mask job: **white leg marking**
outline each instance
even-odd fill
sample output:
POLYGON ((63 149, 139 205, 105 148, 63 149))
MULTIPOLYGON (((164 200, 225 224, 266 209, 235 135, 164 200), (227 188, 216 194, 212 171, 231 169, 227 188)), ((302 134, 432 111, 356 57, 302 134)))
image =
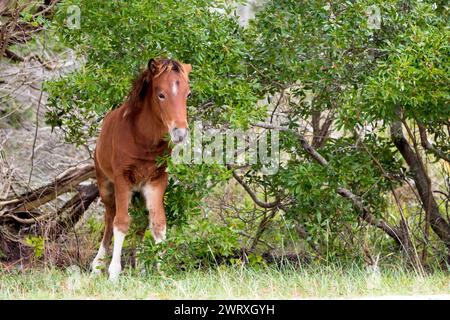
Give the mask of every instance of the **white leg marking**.
POLYGON ((109 278, 112 282, 113 281, 117 280, 119 275, 121 271, 121 255, 124 239, 126 234, 122 232, 115 227, 114 228, 113 232, 114 236, 114 244, 113 255, 111 263, 108 270, 109 270, 109 278))
POLYGON ((101 268, 104 264, 104 260, 103 260, 106 254, 106 249, 103 244, 103 242, 102 242, 99 249, 97 254, 92 263, 92 273, 97 274, 101 273, 101 268))

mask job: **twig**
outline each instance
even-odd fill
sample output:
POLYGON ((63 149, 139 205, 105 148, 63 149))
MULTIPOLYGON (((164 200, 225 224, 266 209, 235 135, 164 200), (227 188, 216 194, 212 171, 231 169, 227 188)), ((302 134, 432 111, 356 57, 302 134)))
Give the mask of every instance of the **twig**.
POLYGON ((419 122, 418 121, 419 135, 420 133, 421 144, 424 149, 429 151, 433 153, 436 156, 450 163, 450 156, 446 154, 442 151, 434 147, 429 141, 427 137, 427 135, 426 128, 419 122))
MULTIPOLYGON (((354 205, 361 213, 360 217, 365 221, 374 226, 382 230, 394 239, 397 243, 401 244, 401 237, 399 236, 400 232, 397 228, 391 226, 383 220, 375 218, 367 207, 364 206, 360 198, 352 192, 352 191, 342 187, 338 187, 336 190, 337 193, 343 197, 349 199, 354 205)), ((311 146, 303 135, 286 127, 278 126, 269 124, 261 123, 254 124, 254 126, 270 129, 274 129, 287 132, 290 132, 296 135, 299 142, 307 153, 322 166, 329 168, 329 165, 326 159, 323 157, 311 146)))
MULTIPOLYGON (((35 147, 38 133, 39 125, 39 114, 44 90, 41 89, 40 92, 36 114, 36 126, 33 141, 31 159, 31 166, 28 181, 27 188, 29 189, 34 166, 35 147)), ((44 35, 43 44, 43 51, 45 51, 46 43, 46 37, 45 28, 44 30, 43 37, 44 35)), ((45 72, 45 67, 43 64, 42 73, 42 77, 44 80, 45 72)))
POLYGON ((33 15, 33 18, 36 18, 40 16, 46 16, 46 15, 49 11, 53 9, 59 0, 52 0, 50 4, 46 6, 45 5, 41 6, 44 8, 42 10, 33 15))
POLYGON ((5 56, 15 62, 23 62, 24 60, 24 58, 11 51, 10 49, 5 49, 5 56))
POLYGON ((276 207, 280 204, 280 200, 278 199, 273 202, 265 202, 258 199, 256 195, 246 183, 238 176, 234 170, 232 172, 233 176, 238 183, 243 187, 250 196, 255 203, 259 206, 263 208, 272 208, 276 207))

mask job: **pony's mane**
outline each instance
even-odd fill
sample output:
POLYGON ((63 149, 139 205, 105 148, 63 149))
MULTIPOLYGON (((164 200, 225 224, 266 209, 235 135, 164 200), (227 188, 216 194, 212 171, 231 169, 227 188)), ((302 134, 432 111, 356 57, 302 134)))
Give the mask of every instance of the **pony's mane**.
POLYGON ((134 81, 129 95, 127 101, 129 105, 135 105, 140 104, 151 91, 151 84, 152 80, 158 77, 164 73, 172 71, 179 73, 186 73, 181 63, 175 60, 171 59, 159 59, 154 61, 158 66, 158 71, 154 74, 152 74, 151 70, 147 67, 134 81))

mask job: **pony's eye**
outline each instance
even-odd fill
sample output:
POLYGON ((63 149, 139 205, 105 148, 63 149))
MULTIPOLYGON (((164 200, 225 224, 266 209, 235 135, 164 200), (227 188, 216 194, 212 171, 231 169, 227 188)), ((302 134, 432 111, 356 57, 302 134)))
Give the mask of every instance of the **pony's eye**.
POLYGON ((166 98, 164 94, 163 93, 159 93, 161 94, 158 94, 158 98, 161 100, 164 100, 166 98))
POLYGON ((190 98, 191 96, 191 92, 189 92, 189 95, 188 93, 187 98, 190 98))

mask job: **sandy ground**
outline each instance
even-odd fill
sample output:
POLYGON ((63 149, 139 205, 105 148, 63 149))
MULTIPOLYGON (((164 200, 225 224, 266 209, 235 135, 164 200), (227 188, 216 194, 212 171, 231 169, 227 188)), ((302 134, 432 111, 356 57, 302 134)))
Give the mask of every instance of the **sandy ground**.
MULTIPOLYGON (((0 150, 2 157, 0 157, 0 198, 24 192, 28 187, 28 182, 32 166, 32 156, 33 144, 36 136, 33 161, 33 168, 29 187, 34 188, 39 187, 52 181, 56 176, 75 165, 92 161, 87 147, 78 147, 65 143, 62 131, 57 128, 53 129, 45 124, 45 117, 47 96, 45 92, 41 93, 42 82, 62 76, 79 68, 81 63, 70 49, 60 53, 47 52, 43 50, 40 54, 45 58, 48 68, 44 68, 40 62, 26 56, 24 62, 16 63, 11 63, 5 60, 0 63, 0 124, 0 150), (20 114, 20 120, 18 124, 12 124, 10 118, 20 114), (36 121, 38 121, 38 129, 36 134, 36 121)), ((60 204, 66 201, 72 195, 68 194, 57 199, 60 204)))

